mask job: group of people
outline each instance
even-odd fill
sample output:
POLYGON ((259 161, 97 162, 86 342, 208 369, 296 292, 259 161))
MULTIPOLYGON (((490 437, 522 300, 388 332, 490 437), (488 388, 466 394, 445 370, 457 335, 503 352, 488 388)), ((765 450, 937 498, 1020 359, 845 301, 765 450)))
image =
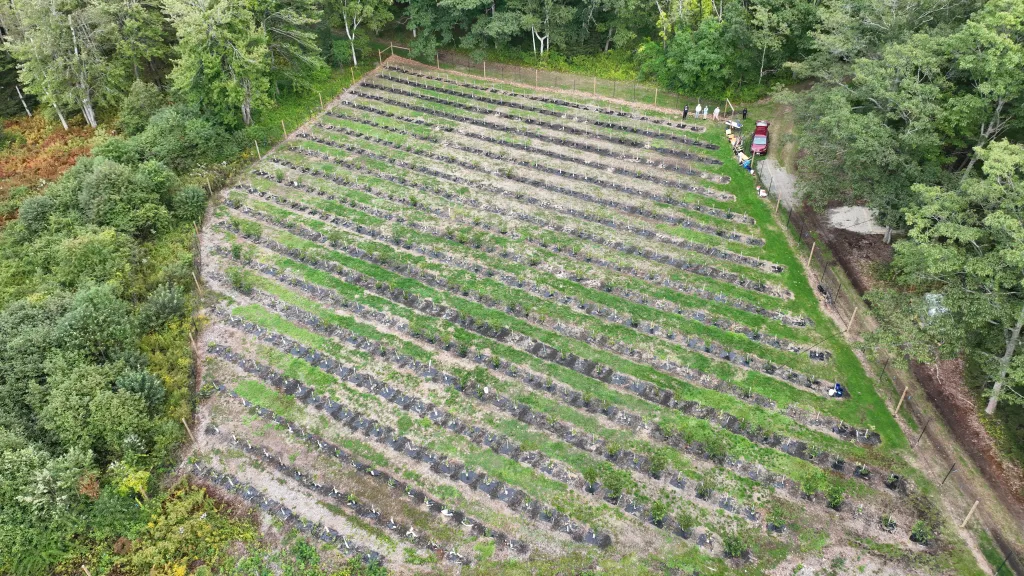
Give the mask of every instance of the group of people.
MULTIPOLYGON (((694 110, 694 119, 700 119, 703 113, 704 119, 707 119, 709 115, 709 108, 706 104, 702 107, 699 101, 694 110)), ((711 113, 713 120, 719 120, 721 110, 717 105, 711 113)), ((683 109, 683 119, 686 119, 689 113, 690 109, 688 105, 685 105, 683 109)), ((741 112, 743 120, 745 120, 747 115, 747 109, 743 108, 741 112)))

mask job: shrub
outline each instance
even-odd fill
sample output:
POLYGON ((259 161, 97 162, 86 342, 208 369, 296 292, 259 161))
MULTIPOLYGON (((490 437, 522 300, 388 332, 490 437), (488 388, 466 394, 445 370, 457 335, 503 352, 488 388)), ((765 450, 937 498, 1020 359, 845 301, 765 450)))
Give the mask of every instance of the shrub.
POLYGON ((249 271, 236 268, 229 268, 227 271, 227 276, 232 287, 239 292, 245 295, 252 295, 255 288, 254 279, 249 271))
POLYGON ((918 520, 912 525, 910 537, 912 541, 925 545, 931 543, 935 536, 934 530, 932 528, 925 520, 918 520))
POLYGON ((837 484, 831 484, 826 491, 827 502, 829 507, 835 510, 839 510, 842 506, 845 500, 845 492, 842 486, 837 484))
POLYGON ((119 376, 115 383, 116 389, 137 394, 143 398, 151 414, 157 414, 164 403, 166 392, 163 382, 153 374, 143 369, 127 370, 119 376))
POLYGON ((713 493, 713 487, 708 481, 702 481, 698 483, 696 489, 696 493, 697 497, 704 500, 709 500, 713 493))
POLYGON ((620 497, 623 493, 632 483, 632 479, 629 473, 625 470, 613 469, 607 469, 604 475, 604 483, 609 492, 609 496, 613 499, 620 497))
POLYGON ((651 508, 651 517, 654 523, 660 525, 664 520, 668 513, 669 505, 665 500, 659 499, 654 502, 651 508))
POLYGON ((724 440, 717 436, 715 436, 708 439, 704 444, 705 452, 709 459, 716 463, 723 464, 728 455, 728 448, 724 440))
POLYGON ((117 297, 109 284, 85 288, 78 292, 73 299, 69 311, 58 321, 58 329, 63 345, 69 350, 97 360, 108 360, 120 357, 127 351, 135 349, 133 345, 135 334, 129 315, 129 305, 117 297))
POLYGON ((180 174, 186 173, 197 164, 214 162, 232 156, 238 149, 236 142, 225 130, 202 118, 196 113, 184 106, 171 106, 158 111, 150 118, 146 127, 142 132, 131 138, 131 144, 142 152, 142 159, 155 159, 163 162, 180 174))
POLYGON ((651 456, 650 473, 654 476, 659 476, 664 471, 668 464, 668 456, 667 449, 658 449, 651 456))
POLYGON ((190 221, 195 222, 201 220, 206 209, 207 197, 206 191, 201 187, 192 185, 183 188, 172 198, 172 210, 176 218, 181 221, 188 222, 190 221))
POLYGON ((162 326, 168 321, 183 313, 185 305, 185 297, 184 292, 180 287, 169 284, 159 285, 152 293, 147 300, 140 308, 138 314, 140 328, 145 332, 149 332, 162 326))
POLYGON ((23 201, 19 209, 19 219, 24 229, 34 235, 44 231, 48 226, 50 215, 53 213, 55 206, 53 199, 46 195, 35 196, 30 197, 23 201))
POLYGON ((132 85, 121 105, 118 116, 117 125, 118 130, 124 134, 130 136, 140 133, 145 129, 150 119, 159 109, 165 105, 165 98, 154 84, 136 80, 132 85))
POLYGON ((260 223, 247 220, 240 220, 238 226, 239 230, 242 235, 254 240, 258 240, 261 238, 263 229, 260 223))
POLYGON ((749 549, 749 545, 746 539, 739 532, 722 532, 723 547, 726 555, 732 558, 739 558, 745 555, 749 549))

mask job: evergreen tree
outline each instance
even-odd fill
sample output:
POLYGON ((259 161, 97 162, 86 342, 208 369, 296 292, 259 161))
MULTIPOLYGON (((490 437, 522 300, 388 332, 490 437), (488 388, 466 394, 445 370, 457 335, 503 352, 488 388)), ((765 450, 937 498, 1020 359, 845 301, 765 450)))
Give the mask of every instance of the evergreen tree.
POLYGON ((202 109, 219 109, 226 120, 232 118, 239 110, 245 126, 253 122, 253 111, 269 104, 269 73, 268 40, 266 32, 257 26, 252 11, 240 0, 166 0, 165 10, 178 38, 178 56, 169 77, 176 92, 202 109))

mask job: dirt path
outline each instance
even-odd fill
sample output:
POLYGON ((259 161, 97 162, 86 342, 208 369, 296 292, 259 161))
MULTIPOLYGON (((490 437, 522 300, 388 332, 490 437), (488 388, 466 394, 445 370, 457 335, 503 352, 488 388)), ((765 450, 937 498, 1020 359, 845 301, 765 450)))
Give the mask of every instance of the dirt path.
POLYGON ((772 157, 767 157, 757 162, 757 169, 760 173, 760 180, 767 184, 772 194, 778 194, 784 207, 791 209, 798 207, 799 202, 796 187, 796 178, 784 168, 772 157))

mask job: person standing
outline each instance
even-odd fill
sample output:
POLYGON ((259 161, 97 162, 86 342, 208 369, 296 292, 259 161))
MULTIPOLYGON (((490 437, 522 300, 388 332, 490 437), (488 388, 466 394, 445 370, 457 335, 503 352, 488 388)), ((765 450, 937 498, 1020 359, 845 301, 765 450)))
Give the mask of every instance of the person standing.
POLYGON ((698 119, 700 118, 701 106, 699 100, 695 110, 695 118, 698 119))
POLYGON ((683 119, 685 120, 687 117, 689 110, 689 109, 688 105, 684 105, 683 112, 683 119))
POLYGON ((719 119, 720 109, 717 105, 713 112, 713 119, 717 120, 719 119))
POLYGON ((745 120, 747 116, 748 111, 746 110, 748 109, 744 107, 741 112, 742 116, 742 119, 745 120))
POLYGON ((709 108, 706 104, 704 107, 703 114, 705 120, 707 119, 709 112, 709 108))

